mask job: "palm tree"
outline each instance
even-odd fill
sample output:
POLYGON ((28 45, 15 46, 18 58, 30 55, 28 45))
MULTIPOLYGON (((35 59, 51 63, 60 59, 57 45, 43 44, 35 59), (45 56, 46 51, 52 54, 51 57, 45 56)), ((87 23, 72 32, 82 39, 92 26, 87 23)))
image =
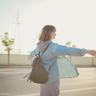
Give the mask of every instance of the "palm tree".
POLYGON ((10 65, 10 51, 12 50, 12 46, 14 43, 14 39, 13 38, 9 38, 9 34, 10 33, 6 32, 5 31, 4 36, 2 39, 2 43, 4 47, 5 45, 5 51, 7 51, 8 59, 8 65, 10 65))

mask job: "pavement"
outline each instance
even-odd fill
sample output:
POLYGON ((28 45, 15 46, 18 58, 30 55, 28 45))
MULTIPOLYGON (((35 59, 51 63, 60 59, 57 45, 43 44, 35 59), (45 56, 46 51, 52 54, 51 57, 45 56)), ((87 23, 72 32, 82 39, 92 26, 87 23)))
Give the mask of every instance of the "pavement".
MULTIPOLYGON (((41 96, 39 95, 40 91, 40 88, 39 84, 38 84, 27 82, 27 78, 23 78, 25 75, 31 71, 31 68, 20 68, 22 67, 18 68, 12 68, 8 67, 10 68, 0 68, 0 96, 41 96)), ((60 96, 96 96, 96 67, 91 67, 85 68, 85 67, 83 68, 78 68, 79 73, 80 73, 79 77, 75 78, 65 78, 60 80, 60 96)))

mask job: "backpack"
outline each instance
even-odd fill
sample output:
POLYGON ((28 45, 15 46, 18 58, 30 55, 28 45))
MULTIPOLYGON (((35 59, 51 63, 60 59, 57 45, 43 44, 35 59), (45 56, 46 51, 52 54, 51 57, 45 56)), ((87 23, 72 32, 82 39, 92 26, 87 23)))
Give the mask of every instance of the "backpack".
MULTIPOLYGON (((32 69, 30 73, 29 72, 29 76, 27 80, 28 82, 30 79, 30 82, 38 83, 39 84, 43 84, 47 82, 48 80, 48 73, 44 67, 42 63, 43 63, 42 58, 41 57, 45 52, 49 46, 51 44, 49 43, 43 52, 42 54, 40 57, 40 50, 37 56, 36 54, 35 57, 33 60, 32 65, 32 69)), ((24 78, 28 75, 28 73, 25 77, 24 75, 24 78)), ((50 67, 49 66, 49 68, 50 68, 50 67)))

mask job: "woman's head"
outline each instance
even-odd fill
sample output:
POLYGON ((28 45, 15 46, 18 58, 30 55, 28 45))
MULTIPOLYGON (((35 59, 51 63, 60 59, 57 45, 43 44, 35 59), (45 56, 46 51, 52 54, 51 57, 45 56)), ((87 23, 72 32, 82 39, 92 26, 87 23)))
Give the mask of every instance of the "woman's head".
POLYGON ((56 35, 55 32, 56 32, 56 28, 52 25, 45 25, 42 29, 39 39, 39 41, 41 41, 45 42, 49 40, 54 39, 56 35))

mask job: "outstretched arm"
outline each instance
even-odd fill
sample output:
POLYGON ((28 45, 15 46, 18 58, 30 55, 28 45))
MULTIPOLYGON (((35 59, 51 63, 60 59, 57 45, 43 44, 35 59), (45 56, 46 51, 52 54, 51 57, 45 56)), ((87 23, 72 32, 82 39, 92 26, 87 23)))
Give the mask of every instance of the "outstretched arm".
POLYGON ((87 49, 86 54, 89 54, 95 56, 96 54, 96 50, 88 50, 87 49))
POLYGON ((89 50, 82 48, 74 48, 61 45, 57 44, 55 50, 54 48, 55 52, 54 53, 56 56, 65 55, 78 56, 82 56, 86 54, 95 55, 96 54, 96 50, 89 50))

